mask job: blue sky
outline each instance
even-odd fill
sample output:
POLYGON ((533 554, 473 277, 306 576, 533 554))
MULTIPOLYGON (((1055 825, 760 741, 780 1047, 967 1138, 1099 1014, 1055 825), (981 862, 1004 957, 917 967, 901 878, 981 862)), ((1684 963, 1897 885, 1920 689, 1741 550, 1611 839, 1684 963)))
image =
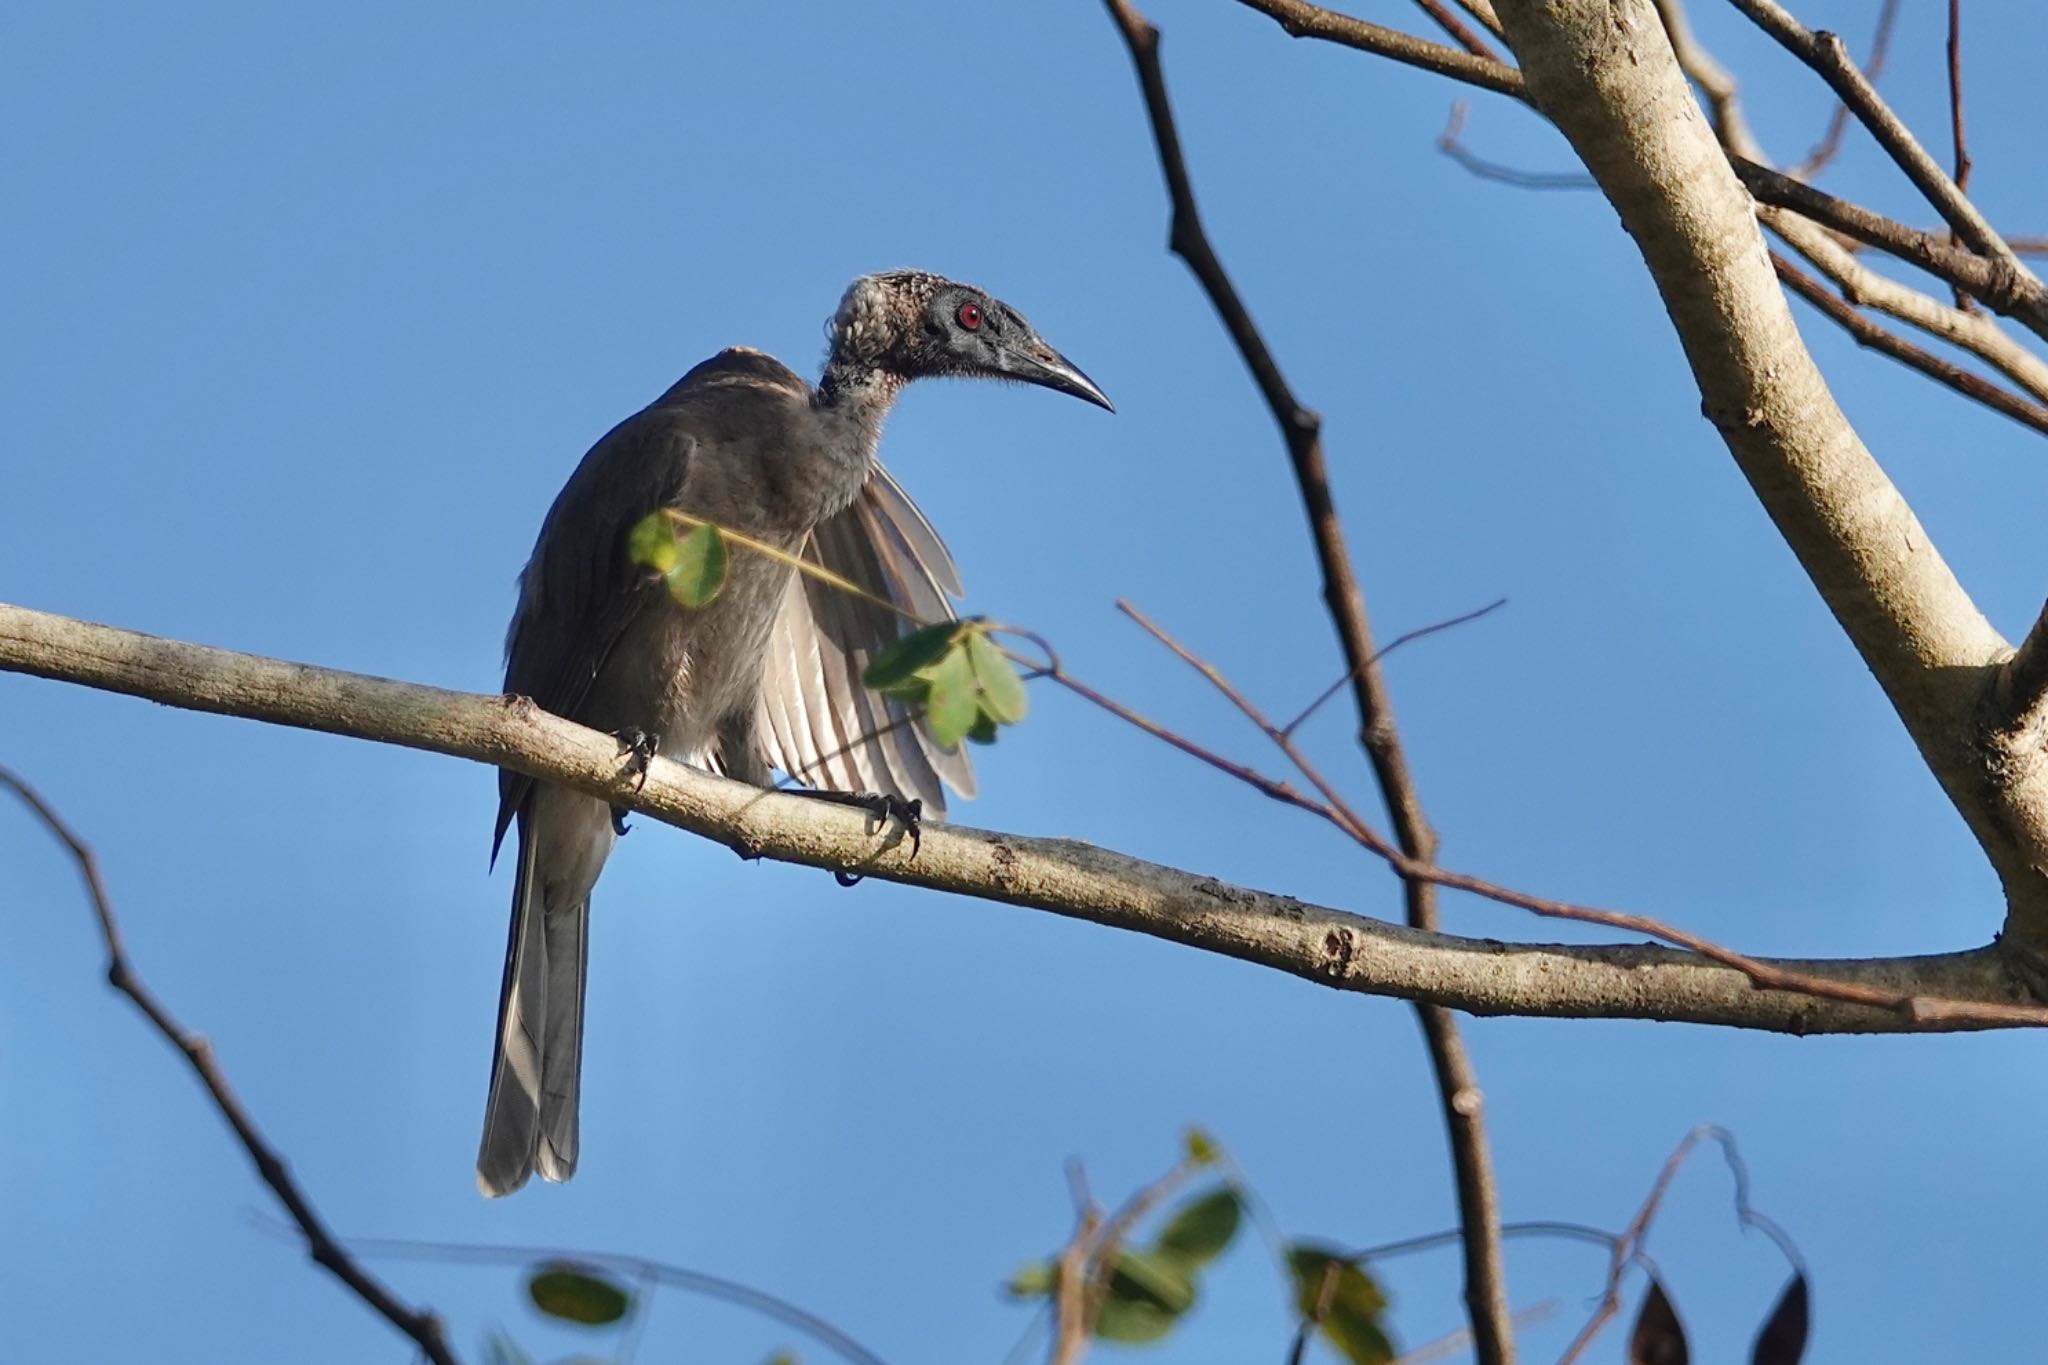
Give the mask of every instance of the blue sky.
MULTIPOLYGON (((1038 390, 915 387, 891 422, 883 454, 955 547, 975 609, 1044 631, 1080 676, 1237 756, 1267 762, 1255 734, 1110 608, 1127 596, 1283 713, 1341 672, 1279 446, 1247 378, 1165 240, 1164 199, 1126 57, 1095 4, 519 7, 59 5, 26 0, 0 14, 0 599, 155 633, 451 687, 494 691, 513 579, 551 496, 590 441, 719 345, 747 342, 811 370, 837 293, 858 272, 910 264, 980 282, 1024 312, 1118 401, 1116 417, 1038 390)), ((1448 1226, 1453 1200, 1424 1057, 1407 1009, 1053 917, 759 864, 646 823, 616 855, 596 898, 582 1174, 490 1204, 472 1186, 510 879, 485 875, 494 780, 480 767, 0 675, 0 751, 98 845, 139 969, 184 1020, 210 1035, 241 1094, 343 1234, 624 1250, 752 1282, 826 1315, 894 1362, 998 1360, 1027 1320, 995 1287, 1066 1234, 1065 1157, 1116 1193, 1162 1169, 1191 1121, 1229 1145, 1290 1231, 1364 1244, 1448 1226)), ((1521 193, 1473 180, 1431 149, 1456 90, 1436 79, 1285 36, 1227 0, 1156 0, 1171 81, 1210 230, 1301 393, 1323 412, 1336 490, 1379 629, 1388 636, 1507 595, 1509 607, 1391 663, 1401 723, 1448 863, 1544 894, 1653 913, 1752 952, 1860 955, 1972 946, 1999 926, 1995 880, 1712 434, 1631 243, 1595 195, 1521 193)), ((1800 1239, 1817 1282, 1815 1359, 2017 1359, 2035 1347, 2041 1041, 2031 1036, 1798 1040, 1641 1023, 1469 1022, 1510 1216, 1622 1224, 1685 1129, 1714 1119, 1740 1135, 1762 1207, 1800 1239)), ((177 1060, 106 987, 72 867, 22 813, 0 811, 0 1228, 10 1358, 402 1361, 403 1344, 262 1225, 274 1206, 177 1060)), ((984 756, 971 824, 1066 837, 1373 914, 1399 915, 1393 879, 1328 833, 1067 698, 1039 692, 1031 722, 984 756)), ((2048 585, 2041 440, 1933 389, 1800 314, 1843 403, 1987 613, 2016 636, 2048 585)), ((1767 1243, 1736 1234, 1711 1161, 1684 1176, 1652 1243, 1703 1360, 1738 1359, 1784 1273, 1767 1243)), ((2036 147, 2041 13, 1971 7, 1970 119, 1980 204, 2016 232, 2048 229, 2036 147)), ((1290 1329, 1273 1271, 1248 1239, 1160 1362, 1280 1358, 1290 1329)), ((508 1270, 386 1264, 470 1352, 494 1323, 553 1355, 589 1345, 535 1321, 508 1270)), ((1744 74, 1762 137, 1791 160, 1825 121, 1825 95, 1783 55, 1702 4, 1700 29, 1744 74)), ((1597 1253, 1530 1243, 1511 1250, 1514 1303, 1561 1302, 1527 1337, 1530 1359, 1555 1358, 1600 1283, 1597 1253)), ((664 1294, 641 1358, 761 1359, 796 1339, 733 1310, 664 1294)), ((1942 127, 1937 6, 1907 14, 1886 87, 1931 139, 1942 127)), ((1506 102, 1476 95, 1467 138, 1486 155, 1537 169, 1570 166, 1562 141, 1506 102)), ((1388 1267, 1404 1343, 1458 1325, 1453 1256, 1388 1267)), ((1904 183, 1854 137, 1831 184, 1920 222, 1904 183)), ((1363 798, 1369 780, 1335 705, 1306 734, 1330 771, 1363 798)), ((1446 923, 1470 934, 1552 939, 1560 928, 1454 898, 1446 923)), ((1866 6, 1802 6, 1861 45, 1866 6)))

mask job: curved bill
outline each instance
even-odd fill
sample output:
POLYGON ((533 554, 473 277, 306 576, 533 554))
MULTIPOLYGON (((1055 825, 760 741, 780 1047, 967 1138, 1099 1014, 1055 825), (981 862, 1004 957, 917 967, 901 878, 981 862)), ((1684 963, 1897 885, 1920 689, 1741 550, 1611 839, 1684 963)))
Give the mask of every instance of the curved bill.
POLYGON ((1068 394, 1114 412, 1114 405, 1088 376, 1058 352, 1034 336, 1021 347, 1006 350, 1001 354, 1000 369, 1006 376, 1068 394))

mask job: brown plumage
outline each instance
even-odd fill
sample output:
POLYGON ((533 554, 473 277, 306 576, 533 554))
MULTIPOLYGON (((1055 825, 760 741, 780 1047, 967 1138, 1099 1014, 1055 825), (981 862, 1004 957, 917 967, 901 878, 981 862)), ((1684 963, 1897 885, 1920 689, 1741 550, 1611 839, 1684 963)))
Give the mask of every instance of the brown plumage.
MULTIPOLYGON (((902 619, 735 544, 719 596, 695 611, 679 607, 627 557, 626 532, 649 511, 668 506, 808 558, 928 620, 950 616, 961 585, 943 542, 875 457, 883 418, 905 382, 937 374, 1007 378, 1043 385, 1109 407, 1101 392, 1010 308, 976 289, 934 275, 908 271, 863 277, 849 288, 831 324, 827 367, 815 389, 769 355, 731 348, 698 365, 651 405, 618 425, 588 452, 550 509, 524 573, 508 640, 505 690, 595 729, 650 735, 660 753, 766 786, 777 768, 812 787, 920 799, 932 814, 943 812, 943 783, 971 796, 972 772, 964 752, 942 749, 893 702, 859 684, 868 658, 909 628, 902 619)), ((575 1172, 589 895, 616 838, 605 803, 503 771, 495 840, 518 826, 513 907, 493 1068, 477 1170, 480 1189, 496 1197, 521 1187, 532 1172, 561 1181, 575 1172)))

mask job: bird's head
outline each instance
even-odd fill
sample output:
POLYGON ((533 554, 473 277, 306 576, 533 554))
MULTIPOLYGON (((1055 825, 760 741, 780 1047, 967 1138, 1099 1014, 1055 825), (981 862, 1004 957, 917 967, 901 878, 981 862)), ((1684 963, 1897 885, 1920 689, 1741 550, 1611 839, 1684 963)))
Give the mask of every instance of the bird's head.
POLYGON ((863 276, 849 287, 830 325, 831 368, 865 369, 899 381, 938 376, 986 377, 1030 383, 1075 396, 1113 411, 1112 403, 1084 373, 1043 340, 1019 312, 977 288, 925 272, 897 271, 863 276))

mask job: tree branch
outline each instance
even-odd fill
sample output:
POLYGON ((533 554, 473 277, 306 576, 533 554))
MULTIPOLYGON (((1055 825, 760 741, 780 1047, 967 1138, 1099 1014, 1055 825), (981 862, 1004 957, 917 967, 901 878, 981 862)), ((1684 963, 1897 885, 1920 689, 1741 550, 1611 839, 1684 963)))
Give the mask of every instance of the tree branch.
POLYGON ((432 1311, 411 1308, 368 1271, 335 1239, 291 1173, 282 1156, 269 1144, 228 1084, 209 1041, 179 1024, 136 974, 126 954, 123 939, 92 850, 21 777, 0 766, 0 785, 11 789, 70 852, 83 877, 107 954, 106 979, 113 988, 129 998, 150 1023, 185 1059, 246 1152, 261 1179, 278 1198, 303 1237, 311 1259, 343 1283, 357 1298, 415 1343, 424 1357, 436 1365, 455 1365, 455 1357, 446 1340, 440 1320, 432 1311))
POLYGON ((1935 956, 1853 960, 1763 960, 1768 966, 1891 994, 1885 1002, 1824 999, 1796 990, 1758 987, 1744 972, 1695 953, 1648 946, 1518 945, 1420 931, 1142 861, 1077 841, 1034 838, 949 824, 928 827, 915 857, 901 838, 878 836, 865 812, 748 786, 658 759, 639 788, 614 739, 542 712, 527 700, 456 692, 178 642, 0 604, 0 668, 200 710, 428 751, 505 767, 591 795, 754 856, 836 870, 1050 912, 1148 935, 1279 970, 1332 988, 1427 1002, 1480 1014, 1659 1019, 1789 1032, 1937 1032, 2047 1023, 2002 944, 1935 956))
MULTIPOLYGON (((1296 397, 1208 239, 1200 216, 1164 81, 1157 30, 1124 0, 1106 1, 1135 66, 1171 200, 1170 249, 1188 263, 1253 376, 1284 439, 1323 579, 1323 598, 1339 640, 1359 720, 1359 742, 1366 752, 1402 854, 1409 863, 1433 864, 1437 847, 1401 744, 1364 601, 1331 493, 1320 435, 1320 418, 1296 397)), ((1513 1365, 1515 1350, 1499 1229, 1499 1197, 1484 1125, 1482 1092, 1453 1017, 1439 1005, 1416 1004, 1431 1062, 1450 1147, 1464 1232, 1465 1298, 1479 1365, 1513 1365)), ((1409 874, 1403 878, 1406 918, 1413 929, 1435 932, 1439 922, 1434 882, 1409 874)))
POLYGON ((1923 756, 2006 885, 2009 931, 2040 943, 2048 932, 2048 777, 2039 754, 1987 751, 1983 707, 1997 668, 2011 649, 1978 611, 1834 401, 1798 334, 1744 194, 1705 119, 1675 116, 1693 103, 1662 23, 1646 0, 1565 0, 1539 8, 1520 0, 1501 12, 1538 104, 1565 133, 1622 217, 1658 286, 1702 393, 1703 408, 1817 589, 1875 675, 1923 756))
POLYGON ((1504 63, 1344 15, 1301 0, 1239 0, 1276 21, 1289 36, 1316 38, 1360 50, 1520 99, 1525 97, 1519 72, 1504 63))
POLYGON ((2008 273, 2014 282, 2038 284, 2003 239, 1920 144, 1858 69, 1835 33, 1809 31, 1773 0, 1732 0, 1737 9, 1825 80, 1964 243, 2008 273))
POLYGON ((1776 252, 1771 252, 1772 265, 1785 284, 1849 333, 1860 345, 1879 351, 1917 370, 1961 394, 2038 431, 2048 435, 2048 406, 2025 400, 1910 343, 1864 316, 1776 252))

